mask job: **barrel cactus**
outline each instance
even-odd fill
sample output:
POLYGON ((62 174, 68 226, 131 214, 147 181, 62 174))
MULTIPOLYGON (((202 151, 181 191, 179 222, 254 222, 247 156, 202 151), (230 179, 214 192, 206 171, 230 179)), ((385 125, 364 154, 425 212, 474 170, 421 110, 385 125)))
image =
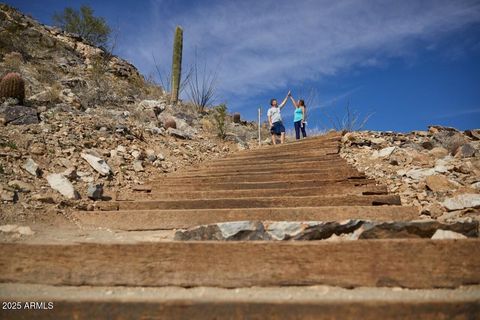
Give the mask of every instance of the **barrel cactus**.
POLYGON ((23 103, 25 96, 25 83, 20 74, 16 73, 9 73, 4 76, 0 82, 0 98, 16 98, 21 105, 23 103))
POLYGON ((240 113, 234 113, 233 118, 233 122, 236 123, 240 123, 241 119, 240 113))
POLYGON ((176 129, 177 125, 176 127, 176 122, 174 118, 173 117, 169 117, 165 119, 163 123, 165 129, 171 128, 176 129))
POLYGON ((175 32, 173 52, 172 65, 171 88, 171 99, 172 103, 177 104, 180 89, 181 75, 182 52, 183 46, 183 29, 179 26, 177 26, 175 32))

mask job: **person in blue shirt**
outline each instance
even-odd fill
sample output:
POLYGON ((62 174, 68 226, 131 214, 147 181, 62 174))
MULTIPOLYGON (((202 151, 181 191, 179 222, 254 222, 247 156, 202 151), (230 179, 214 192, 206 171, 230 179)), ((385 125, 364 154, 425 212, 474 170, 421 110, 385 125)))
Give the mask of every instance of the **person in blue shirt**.
POLYGON ((295 100, 291 94, 289 94, 289 96, 295 108, 294 115, 294 125, 296 137, 297 140, 301 139, 300 138, 300 130, 304 139, 305 138, 307 137, 305 126, 306 124, 306 107, 304 101, 305 100, 300 99, 296 102, 295 100))

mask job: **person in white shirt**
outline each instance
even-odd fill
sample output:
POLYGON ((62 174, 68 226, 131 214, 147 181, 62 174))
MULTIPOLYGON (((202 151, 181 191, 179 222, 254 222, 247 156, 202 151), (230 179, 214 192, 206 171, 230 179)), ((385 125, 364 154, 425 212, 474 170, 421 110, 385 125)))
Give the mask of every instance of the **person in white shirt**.
POLYGON ((290 95, 290 90, 287 95, 279 106, 275 98, 271 99, 270 104, 271 106, 268 111, 267 114, 270 127, 270 131, 272 135, 272 143, 276 145, 276 136, 280 135, 280 140, 282 144, 285 142, 285 128, 282 121, 281 110, 286 104, 287 100, 290 95))

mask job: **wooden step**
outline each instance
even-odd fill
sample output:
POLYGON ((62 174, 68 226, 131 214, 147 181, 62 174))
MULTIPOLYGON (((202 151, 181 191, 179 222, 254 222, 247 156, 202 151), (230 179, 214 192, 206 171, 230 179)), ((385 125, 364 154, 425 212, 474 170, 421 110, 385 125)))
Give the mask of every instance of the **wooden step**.
POLYGON ((234 209, 200 209, 178 210, 135 210, 113 211, 84 211, 72 213, 72 217, 83 225, 88 226, 102 227, 120 230, 154 230, 187 228, 199 225, 221 222, 250 220, 273 221, 341 221, 349 219, 359 219, 379 221, 408 220, 418 219, 418 209, 414 207, 406 207, 394 206, 338 206, 282 208, 256 208, 234 209))
POLYGON ((130 200, 153 199, 162 199, 166 200, 179 199, 204 199, 227 198, 268 197, 283 195, 292 196, 305 196, 328 195, 360 195, 387 194, 387 186, 361 186, 357 187, 347 186, 341 187, 327 187, 305 188, 273 189, 228 190, 193 191, 172 191, 158 190, 154 189, 148 193, 140 193, 136 192, 132 193, 123 193, 118 195, 116 200, 121 201, 130 200))
POLYGON ((355 178, 364 178, 365 175, 356 171, 352 170, 348 172, 341 172, 331 171, 319 173, 287 174, 280 173, 278 174, 272 174, 268 175, 261 173, 249 175, 238 175, 216 176, 201 176, 197 177, 179 176, 181 177, 173 176, 169 176, 156 180, 152 180, 152 183, 173 184, 208 183, 226 183, 249 182, 280 181, 285 181, 306 180, 310 179, 319 180, 344 179, 355 178))
MULTIPOLYGON (((331 164, 331 163, 323 165, 316 162, 304 162, 300 163, 282 164, 258 165, 227 166, 221 167, 206 167, 191 169, 187 171, 183 171, 178 173, 179 174, 213 173, 233 173, 231 174, 240 173, 250 173, 271 171, 272 172, 290 172, 307 170, 311 170, 311 172, 332 170, 336 170, 337 168, 341 170, 352 169, 352 167, 346 163, 338 163, 335 165, 331 164)), ((174 173, 175 176, 177 173, 174 173)))
POLYGON ((480 319, 479 301, 480 297, 480 288, 476 286, 453 289, 425 289, 421 290, 382 288, 363 288, 347 289, 325 286, 239 288, 235 290, 209 287, 191 288, 170 287, 166 288, 138 287, 88 287, 33 285, 8 283, 0 285, 0 300, 5 301, 25 301, 52 302, 54 308, 50 310, 1 310, 2 319, 87 319, 236 319, 240 320, 247 319, 361 319, 480 319))
POLYGON ((132 201, 110 201, 112 205, 117 203, 120 210, 138 210, 161 209, 199 209, 244 208, 259 208, 304 207, 327 206, 356 206, 379 205, 401 205, 400 197, 397 195, 367 195, 363 196, 350 195, 346 196, 317 196, 293 197, 289 196, 271 197, 233 198, 204 199, 204 200, 193 199, 187 200, 154 200, 132 201))
POLYGON ((341 159, 337 154, 332 155, 320 156, 303 156, 299 157, 297 154, 297 157, 283 158, 274 157, 271 159, 253 159, 249 161, 234 159, 225 158, 220 160, 212 161, 204 165, 208 167, 216 166, 214 167, 228 166, 232 166, 239 165, 239 166, 251 164, 257 165, 266 164, 294 163, 297 163, 301 161, 331 161, 341 159))
POLYGON ((333 188, 340 186, 356 186, 375 185, 375 180, 362 178, 360 179, 355 179, 350 179, 313 180, 281 181, 242 182, 230 183, 231 182, 213 183, 204 182, 192 184, 168 182, 165 181, 152 183, 155 189, 159 191, 197 191, 220 190, 234 190, 257 189, 274 189, 297 188, 304 188, 329 186, 333 188))
POLYGON ((288 148, 281 150, 277 148, 271 150, 265 149, 249 150, 230 154, 229 157, 233 159, 239 158, 250 157, 269 157, 273 155, 286 156, 296 155, 301 154, 309 155, 310 154, 318 154, 337 153, 340 146, 340 143, 329 143, 329 144, 313 146, 309 147, 300 147, 290 146, 288 148))
POLYGON ((318 168, 303 168, 298 166, 293 168, 258 169, 255 169, 246 171, 237 169, 229 170, 219 170, 211 169, 194 171, 190 170, 183 172, 173 173, 167 177, 207 177, 230 176, 236 176, 234 177, 243 176, 270 175, 270 176, 281 175, 304 174, 321 174, 328 175, 334 172, 338 174, 341 173, 348 175, 350 174, 357 175, 358 171, 349 166, 345 166, 318 168))
POLYGON ((307 159, 314 158, 325 157, 329 155, 334 155, 338 154, 339 150, 335 148, 336 149, 326 149, 317 151, 301 152, 297 151, 289 153, 285 153, 279 154, 272 152, 272 154, 260 155, 256 155, 230 156, 227 158, 216 160, 216 162, 230 162, 251 160, 254 161, 274 161, 282 158, 287 159, 291 159, 300 158, 307 159))
POLYGON ((395 240, 365 240, 338 242, 319 241, 307 242, 171 242, 124 244, 79 243, 75 244, 36 244, 0 243, 0 282, 33 283, 56 285, 109 286, 210 286, 227 287, 309 285, 329 285, 352 288, 362 286, 381 287, 429 288, 456 287, 480 283, 480 239, 428 240, 423 239, 395 240))

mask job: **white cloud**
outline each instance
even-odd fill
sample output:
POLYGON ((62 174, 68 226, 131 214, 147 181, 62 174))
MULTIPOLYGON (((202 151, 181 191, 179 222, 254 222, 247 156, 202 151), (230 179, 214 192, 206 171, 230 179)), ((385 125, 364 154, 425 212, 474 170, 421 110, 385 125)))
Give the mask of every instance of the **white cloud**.
POLYGON ((480 3, 476 1, 427 0, 423 1, 323 1, 309 0, 290 1, 267 0, 263 1, 200 1, 190 7, 183 5, 180 9, 177 1, 151 1, 151 17, 147 18, 141 28, 143 32, 135 35, 119 49, 121 54, 129 58, 145 73, 153 72, 154 68, 151 54, 155 53, 159 60, 166 66, 170 65, 172 36, 175 25, 180 23, 184 28, 184 64, 189 65, 195 49, 208 58, 211 67, 221 61, 222 66, 219 75, 219 88, 222 94, 229 97, 251 96, 305 81, 321 79, 324 75, 332 75, 356 66, 379 66, 388 57, 408 56, 418 41, 425 41, 425 47, 435 48, 435 40, 443 35, 473 23, 480 23, 480 3))

